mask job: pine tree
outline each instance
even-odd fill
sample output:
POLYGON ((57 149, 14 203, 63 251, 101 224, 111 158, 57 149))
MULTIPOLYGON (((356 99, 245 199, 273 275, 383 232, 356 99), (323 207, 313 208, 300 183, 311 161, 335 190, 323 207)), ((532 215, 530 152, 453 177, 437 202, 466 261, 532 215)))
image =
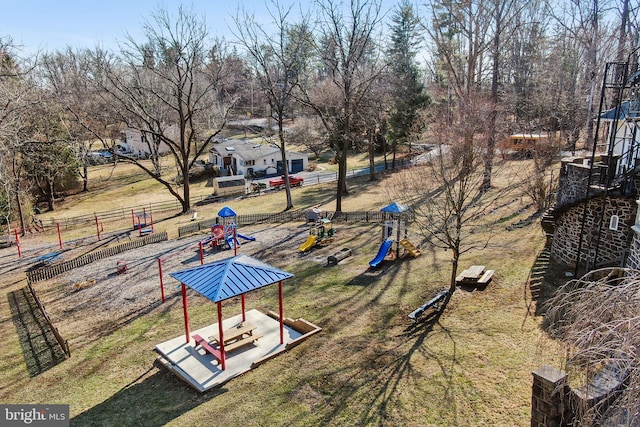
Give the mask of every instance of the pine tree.
POLYGON ((391 42, 388 52, 391 94, 391 109, 388 121, 389 136, 391 140, 393 157, 391 168, 395 168, 395 161, 398 144, 409 142, 411 136, 419 127, 419 110, 429 103, 429 98, 423 91, 424 87, 420 80, 420 73, 416 61, 417 51, 421 42, 421 35, 419 31, 419 18, 415 15, 413 7, 407 0, 403 0, 395 11, 392 20, 391 42))

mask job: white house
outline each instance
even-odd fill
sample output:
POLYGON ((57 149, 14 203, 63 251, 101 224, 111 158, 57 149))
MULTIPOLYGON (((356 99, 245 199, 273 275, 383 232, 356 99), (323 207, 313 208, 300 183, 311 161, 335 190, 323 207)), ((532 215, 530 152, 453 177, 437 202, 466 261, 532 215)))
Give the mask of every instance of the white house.
MULTIPOLYGON (((155 151, 159 155, 167 154, 170 150, 166 143, 160 142, 158 145, 152 143, 151 136, 144 133, 139 130, 130 128, 126 128, 121 134, 119 145, 120 145, 120 154, 133 156, 145 159, 150 157, 155 151)), ((169 129, 170 132, 175 130, 177 133, 177 128, 175 129, 169 129)))
MULTIPOLYGON (((209 152, 209 162, 218 166, 223 174, 243 175, 247 177, 282 174, 284 169, 280 149, 275 145, 265 145, 243 140, 224 140, 214 144, 209 152)), ((308 154, 286 151, 288 173, 295 173, 308 169, 308 154)))

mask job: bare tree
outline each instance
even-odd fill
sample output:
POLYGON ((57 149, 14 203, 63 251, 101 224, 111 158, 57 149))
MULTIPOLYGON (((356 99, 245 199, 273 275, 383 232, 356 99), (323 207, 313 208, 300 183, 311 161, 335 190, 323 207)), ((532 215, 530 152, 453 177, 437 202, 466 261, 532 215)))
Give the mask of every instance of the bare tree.
POLYGON ((286 145, 287 134, 285 130, 285 123, 286 115, 291 113, 292 107, 293 95, 297 88, 300 76, 306 73, 313 43, 312 37, 309 25, 309 15, 303 15, 299 23, 294 24, 290 23, 291 6, 287 10, 274 1, 273 7, 270 11, 276 31, 274 35, 267 34, 259 24, 255 21, 255 17, 246 12, 241 16, 235 18, 238 42, 245 48, 252 59, 251 63, 261 91, 265 96, 269 106, 271 117, 275 122, 278 128, 277 133, 283 168, 282 173, 284 177, 286 193, 286 210, 293 208, 287 158, 286 145))
POLYGON ((319 23, 320 33, 316 41, 316 48, 321 68, 318 75, 308 78, 303 86, 301 101, 315 112, 321 120, 327 132, 330 144, 336 153, 338 165, 338 178, 336 194, 336 211, 342 211, 342 199, 348 192, 346 182, 348 153, 362 137, 363 128, 358 128, 357 112, 382 71, 382 65, 378 57, 379 49, 375 42, 377 30, 381 21, 379 1, 350 0, 344 9, 342 3, 332 0, 320 0, 317 2, 320 12, 319 23))
POLYGON ((486 191, 480 185, 484 178, 484 155, 483 150, 459 143, 456 139, 465 138, 450 131, 446 126, 436 129, 435 134, 440 138, 438 148, 432 151, 428 164, 410 168, 392 176, 388 185, 389 195, 392 200, 397 200, 409 206, 415 214, 415 221, 424 237, 436 247, 451 251, 452 266, 450 280, 450 294, 455 291, 458 264, 462 255, 470 251, 483 249, 489 244, 495 219, 490 215, 498 206, 498 201, 514 189, 513 178, 504 173, 502 186, 486 191), (443 142, 452 144, 446 146, 443 142))
POLYGON ((159 182, 181 203, 183 212, 190 210, 190 185, 187 173, 199 156, 203 154, 225 125, 233 100, 228 97, 225 88, 225 82, 232 77, 226 74, 226 53, 225 42, 219 41, 212 45, 208 44, 209 33, 204 21, 189 10, 180 7, 174 20, 166 10, 158 10, 152 15, 153 21, 144 25, 146 39, 144 43, 136 42, 131 36, 123 47, 119 59, 99 50, 94 51, 94 81, 105 94, 105 99, 124 124, 146 136, 148 141, 156 146, 166 144, 183 179, 181 195, 174 187, 174 183, 161 175, 158 156, 153 157, 152 169, 139 159, 127 158, 122 159, 133 163, 159 182))
POLYGON ((602 60, 604 46, 614 45, 608 30, 605 17, 610 6, 610 0, 592 0, 588 1, 576 0, 571 0, 563 2, 548 2, 549 11, 559 26, 566 30, 578 44, 582 58, 582 65, 585 69, 580 75, 587 93, 587 106, 586 121, 584 125, 585 133, 585 148, 591 149, 594 143, 595 109, 597 105, 596 97, 598 93, 597 87, 599 80, 599 64, 602 60))
POLYGON ((97 87, 89 83, 89 67, 90 51, 75 51, 68 47, 63 51, 43 55, 39 67, 45 83, 48 89, 63 108, 64 119, 61 123, 65 128, 69 145, 76 157, 78 168, 77 172, 83 182, 83 191, 88 191, 89 176, 88 169, 90 162, 90 152, 96 142, 100 142, 102 147, 107 149, 112 147, 120 132, 117 119, 104 104, 103 99, 96 91, 97 87))
POLYGON ((7 224, 16 216, 23 234, 25 229, 24 212, 24 207, 28 205, 28 182, 24 175, 24 167, 22 151, 26 143, 32 136, 32 124, 28 116, 31 107, 39 103, 39 94, 36 83, 32 80, 33 62, 38 58, 26 59, 20 58, 12 40, 8 38, 0 38, 0 166, 0 181, 5 192, 3 198, 6 208, 2 213, 7 224))

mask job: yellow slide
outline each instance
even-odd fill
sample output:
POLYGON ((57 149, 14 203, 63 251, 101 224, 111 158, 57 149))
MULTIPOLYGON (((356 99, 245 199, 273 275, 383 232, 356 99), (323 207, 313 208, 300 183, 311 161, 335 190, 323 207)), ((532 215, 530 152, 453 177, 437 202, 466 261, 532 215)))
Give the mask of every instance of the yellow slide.
POLYGON ((309 250, 314 246, 315 246, 317 240, 317 236, 311 235, 310 234, 308 238, 306 241, 299 249, 300 252, 305 252, 309 250))
POLYGON ((420 250, 413 245, 408 239, 400 239, 400 244, 406 249, 408 253, 414 257, 417 257, 421 255, 421 254, 420 250))

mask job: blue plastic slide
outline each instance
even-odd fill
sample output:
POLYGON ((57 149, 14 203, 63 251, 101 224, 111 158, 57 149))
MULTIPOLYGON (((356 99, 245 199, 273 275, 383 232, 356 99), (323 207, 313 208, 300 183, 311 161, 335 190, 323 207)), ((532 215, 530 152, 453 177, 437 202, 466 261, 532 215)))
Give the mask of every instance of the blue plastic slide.
POLYGON ((239 233, 236 233, 237 237, 241 238, 248 241, 255 241, 256 239, 255 237, 251 236, 246 236, 239 233))
POLYGON ((375 268, 379 266, 380 264, 384 259, 388 253, 393 243, 393 239, 386 239, 382 244, 376 256, 369 264, 371 268, 375 268))
POLYGON ((230 249, 235 249, 236 245, 240 246, 239 242, 231 236, 227 236, 226 239, 225 239, 230 249))

